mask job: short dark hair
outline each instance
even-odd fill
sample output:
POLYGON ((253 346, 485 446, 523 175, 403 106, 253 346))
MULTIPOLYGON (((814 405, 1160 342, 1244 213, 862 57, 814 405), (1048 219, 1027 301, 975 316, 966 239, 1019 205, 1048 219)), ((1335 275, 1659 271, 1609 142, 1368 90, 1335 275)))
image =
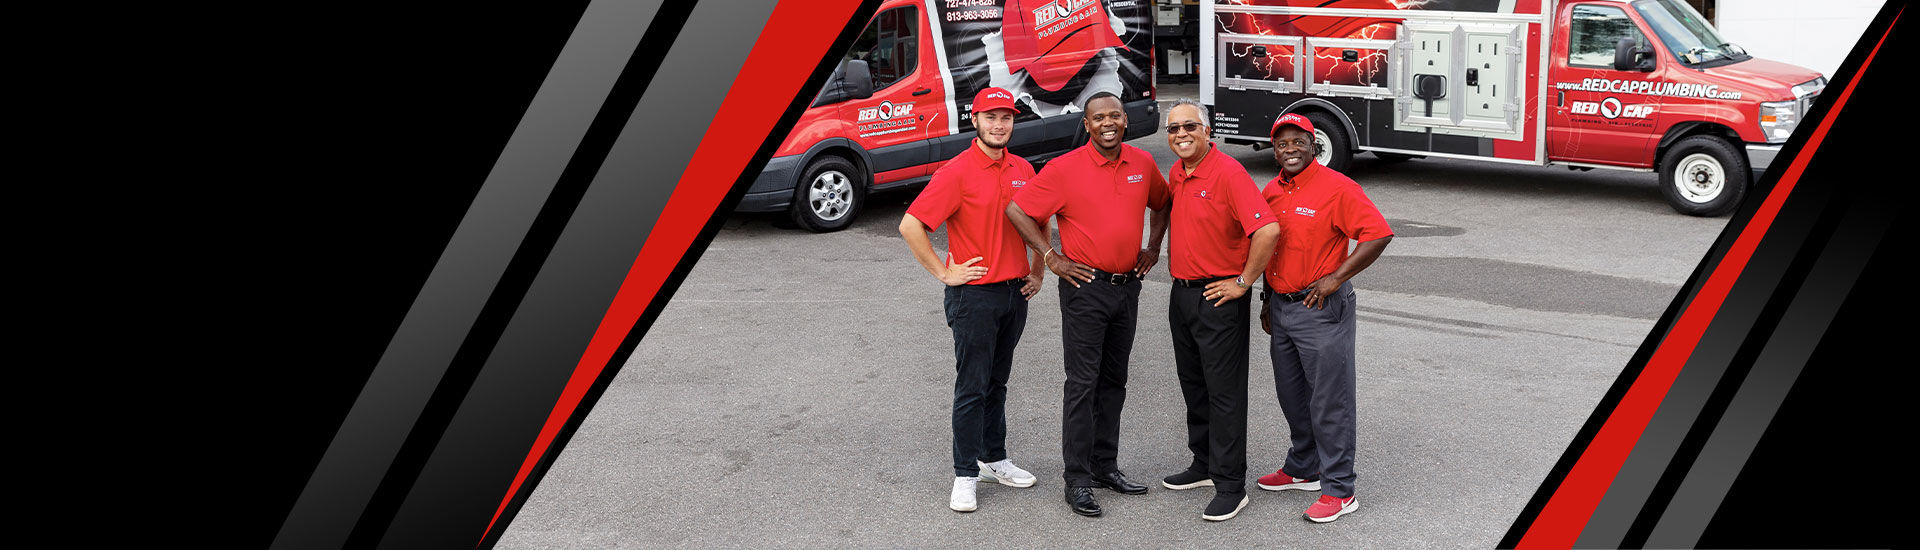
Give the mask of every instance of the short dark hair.
POLYGON ((1120 100, 1119 96, 1109 91, 1100 91, 1087 98, 1082 104, 1081 108, 1083 115, 1083 119, 1087 117, 1087 113, 1092 102, 1102 98, 1111 98, 1118 102, 1122 103, 1124 109, 1124 102, 1120 100))

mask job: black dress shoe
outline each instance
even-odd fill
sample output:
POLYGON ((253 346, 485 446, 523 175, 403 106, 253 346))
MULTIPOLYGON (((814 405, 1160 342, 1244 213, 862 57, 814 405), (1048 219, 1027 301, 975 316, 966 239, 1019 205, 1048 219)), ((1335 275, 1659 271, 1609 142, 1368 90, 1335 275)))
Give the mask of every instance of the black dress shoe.
POLYGON ((1102 474, 1096 474, 1092 476, 1092 481, 1097 485, 1120 493, 1132 495, 1144 494, 1148 492, 1148 487, 1134 483, 1126 479, 1123 473, 1115 471, 1102 474))
POLYGON ((1065 499, 1075 513, 1083 516, 1100 517, 1104 512, 1094 499, 1092 487, 1066 487, 1065 499))

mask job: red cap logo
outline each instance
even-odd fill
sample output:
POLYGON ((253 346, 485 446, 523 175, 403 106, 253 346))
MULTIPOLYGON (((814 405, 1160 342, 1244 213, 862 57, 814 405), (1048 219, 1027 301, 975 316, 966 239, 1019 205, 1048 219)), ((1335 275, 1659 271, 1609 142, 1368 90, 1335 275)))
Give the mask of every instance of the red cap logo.
POLYGON ((999 109, 1005 109, 1017 112, 1019 111, 1011 93, 1004 89, 996 87, 988 87, 977 93, 970 108, 972 113, 981 113, 999 109))
POLYGON ((1300 129, 1310 134, 1314 132, 1313 126, 1310 120, 1300 114, 1294 113, 1288 113, 1276 119, 1270 132, 1270 138, 1277 135, 1282 126, 1290 125, 1300 129))

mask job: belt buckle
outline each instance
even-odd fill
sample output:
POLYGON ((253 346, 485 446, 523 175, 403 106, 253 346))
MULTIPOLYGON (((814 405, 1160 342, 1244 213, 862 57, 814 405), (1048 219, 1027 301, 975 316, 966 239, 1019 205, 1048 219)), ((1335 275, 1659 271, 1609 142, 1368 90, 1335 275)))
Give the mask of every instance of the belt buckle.
POLYGON ((1109 273, 1108 282, 1113 285, 1125 285, 1128 281, 1128 275, 1119 273, 1109 273))

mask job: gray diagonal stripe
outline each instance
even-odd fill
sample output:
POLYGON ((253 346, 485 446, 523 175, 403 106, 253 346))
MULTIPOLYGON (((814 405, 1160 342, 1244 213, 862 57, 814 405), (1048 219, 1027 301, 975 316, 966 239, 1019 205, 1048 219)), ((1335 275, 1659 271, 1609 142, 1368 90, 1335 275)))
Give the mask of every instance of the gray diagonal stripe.
MULTIPOLYGON (((704 133, 731 130, 709 127, 776 2, 701 2, 694 9, 564 230, 396 515, 379 545, 390 548, 444 547, 475 544, 487 526, 630 268, 704 133)), ((730 185, 736 174, 715 173, 700 185, 730 185)), ((735 142, 759 141, 758 134, 735 142)), ((643 266, 661 271, 671 266, 643 266)))
MULTIPOLYGON (((1808 237, 1810 220, 1782 217, 1768 229, 1764 245, 1757 248, 1710 323, 1590 518, 1574 546, 1586 548, 1620 548, 1626 536, 1722 378, 1785 275, 1786 269, 1808 237)), ((1818 208, 1818 205, 1798 205, 1794 207, 1818 208)))
POLYGON ((1730 489, 1842 305, 1895 217, 1888 210, 1894 202, 1866 200, 1856 202, 1833 234, 1760 355, 1645 544, 1652 548, 1694 547, 1730 489))
POLYGON ((345 542, 494 289, 636 47, 659 5, 658 0, 633 2, 596 1, 588 7, 381 358, 273 542, 273 548, 338 548, 345 542))

